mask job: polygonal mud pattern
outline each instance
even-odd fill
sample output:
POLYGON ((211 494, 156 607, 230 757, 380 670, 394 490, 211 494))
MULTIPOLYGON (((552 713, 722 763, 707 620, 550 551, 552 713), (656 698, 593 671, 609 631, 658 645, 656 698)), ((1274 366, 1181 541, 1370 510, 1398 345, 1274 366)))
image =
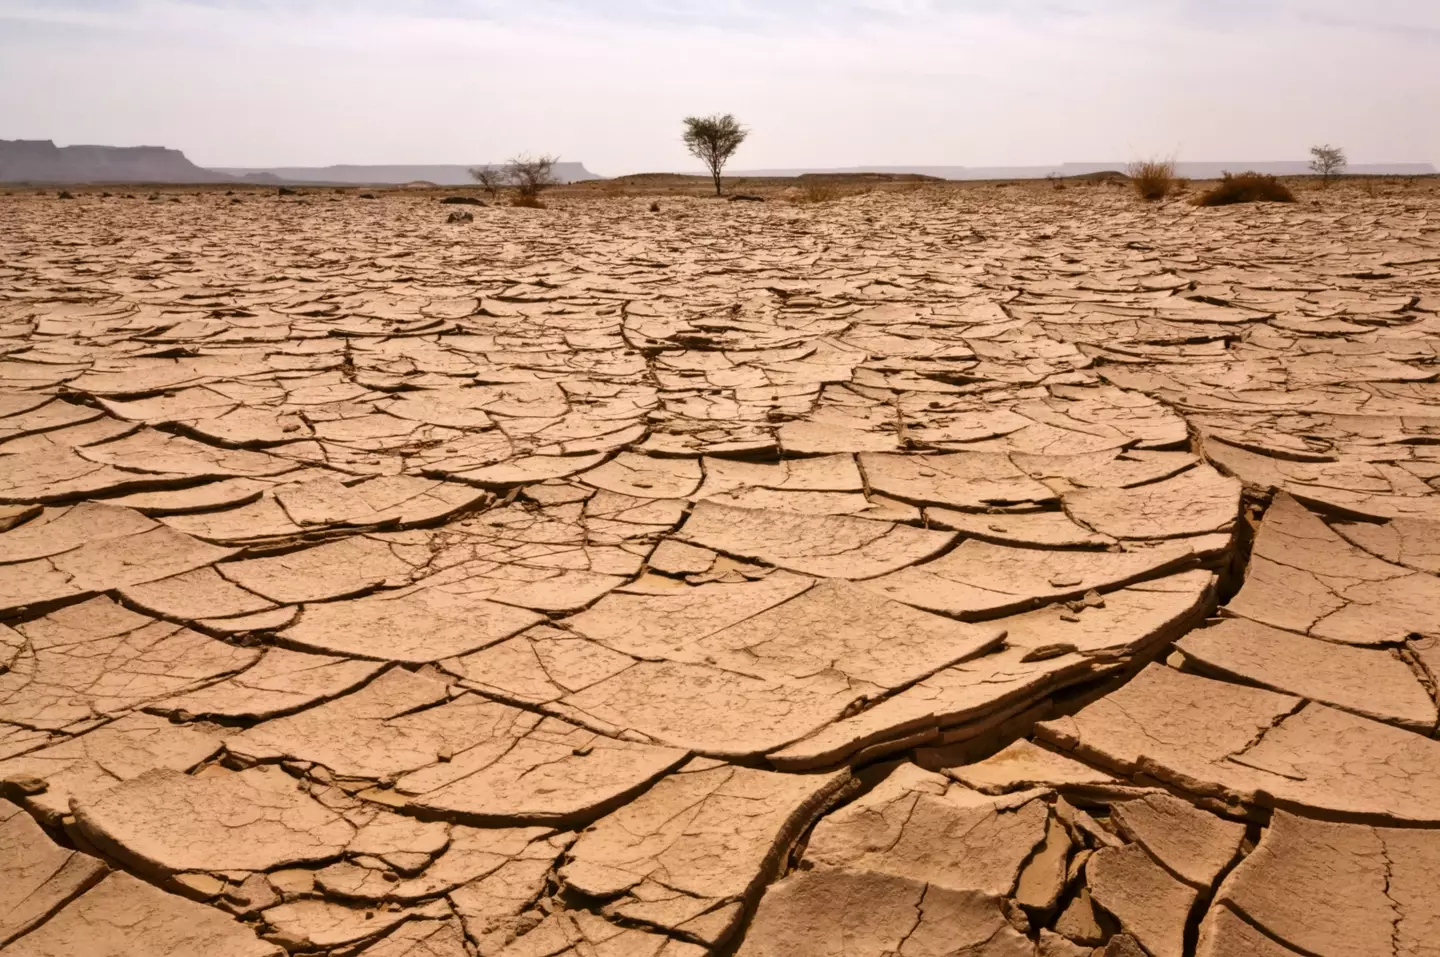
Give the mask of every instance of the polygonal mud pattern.
POLYGON ((1343 186, 1295 205, 1199 212, 1181 203, 1140 209, 1110 188, 927 187, 805 207, 673 199, 656 215, 639 200, 558 193, 549 211, 480 208, 468 227, 445 226, 428 191, 244 196, 165 191, 179 199, 0 197, 0 796, 0 953, 18 957, 330 954, 336 957, 770 957, 1115 957, 1389 957, 1437 952, 1440 803, 1440 384, 1440 192, 1422 183, 1366 195, 1343 186))

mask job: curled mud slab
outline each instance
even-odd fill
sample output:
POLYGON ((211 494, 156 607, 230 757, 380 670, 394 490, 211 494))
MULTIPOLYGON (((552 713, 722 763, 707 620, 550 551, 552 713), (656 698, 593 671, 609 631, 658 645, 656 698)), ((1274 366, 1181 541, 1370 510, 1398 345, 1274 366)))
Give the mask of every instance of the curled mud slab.
POLYGON ((244 197, 172 190, 180 202, 0 195, 0 952, 9 957, 277 957, 283 953, 360 957, 1394 957, 1436 953, 1440 816, 1440 191, 1421 183, 1371 197, 1338 186, 1316 203, 1198 212, 1180 204, 1140 210, 1105 187, 884 191, 806 207, 676 199, 642 217, 637 200, 557 195, 549 211, 481 207, 468 227, 446 229, 428 192, 244 197))

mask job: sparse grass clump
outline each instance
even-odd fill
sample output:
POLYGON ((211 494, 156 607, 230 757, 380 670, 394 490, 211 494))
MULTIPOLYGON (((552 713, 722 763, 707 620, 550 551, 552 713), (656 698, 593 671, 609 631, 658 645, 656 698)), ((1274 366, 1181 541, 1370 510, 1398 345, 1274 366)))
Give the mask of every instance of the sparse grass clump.
POLYGON ((1175 163, 1171 160, 1149 160, 1132 164, 1128 172, 1137 194, 1146 201, 1157 202, 1164 199, 1171 194, 1175 185, 1175 163))
POLYGON ((537 209, 542 209, 547 208, 545 203, 539 199, 537 195, 521 192, 513 196, 510 200, 510 205, 513 207, 537 209))
POLYGON ((810 204, 831 202, 840 198, 843 194, 840 188, 835 184, 819 179, 814 179, 802 177, 799 187, 799 192, 794 198, 795 203, 810 204))
POLYGON ((1243 203, 1264 202, 1293 203, 1296 199, 1291 190, 1274 176, 1252 172, 1237 174, 1225 173, 1221 183, 1200 196, 1194 201, 1196 206, 1211 207, 1243 203))

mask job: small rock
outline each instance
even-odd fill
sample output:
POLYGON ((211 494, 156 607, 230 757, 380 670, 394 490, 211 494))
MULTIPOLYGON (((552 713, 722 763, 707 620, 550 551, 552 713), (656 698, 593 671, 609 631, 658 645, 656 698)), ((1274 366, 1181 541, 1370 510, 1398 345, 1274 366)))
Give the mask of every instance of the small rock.
POLYGON ((48 789, 48 782, 44 779, 31 774, 17 774, 6 777, 0 781, 0 794, 14 793, 24 797, 43 793, 48 789))
POLYGON ((1126 934, 1119 934, 1112 938, 1103 953, 1103 957, 1147 957, 1146 953, 1135 940, 1134 938, 1126 934))
POLYGON ((206 901, 211 900, 220 895, 225 889, 225 883, 209 874, 199 873, 182 873, 175 875, 174 880, 184 894, 197 900, 206 901))
POLYGON ((1040 646, 1030 650, 1021 660, 1025 663, 1048 660, 1072 653, 1076 651, 1075 645, 1067 643, 1053 643, 1040 646))

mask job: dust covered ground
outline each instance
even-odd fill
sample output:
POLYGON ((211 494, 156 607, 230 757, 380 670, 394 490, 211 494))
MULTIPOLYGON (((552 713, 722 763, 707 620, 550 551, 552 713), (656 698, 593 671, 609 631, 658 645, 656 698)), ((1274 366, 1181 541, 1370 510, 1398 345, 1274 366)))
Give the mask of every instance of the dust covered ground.
POLYGON ((0 950, 7 955, 506 957, 945 957, 1386 957, 1440 953, 1440 764, 1435 678, 1440 662, 1440 184, 1421 180, 1302 188, 1300 203, 1199 210, 1180 200, 1150 207, 1110 184, 850 185, 828 194, 762 183, 765 202, 730 202, 603 184, 554 191, 543 210, 440 204, 441 191, 148 189, 0 194, 0 950))

